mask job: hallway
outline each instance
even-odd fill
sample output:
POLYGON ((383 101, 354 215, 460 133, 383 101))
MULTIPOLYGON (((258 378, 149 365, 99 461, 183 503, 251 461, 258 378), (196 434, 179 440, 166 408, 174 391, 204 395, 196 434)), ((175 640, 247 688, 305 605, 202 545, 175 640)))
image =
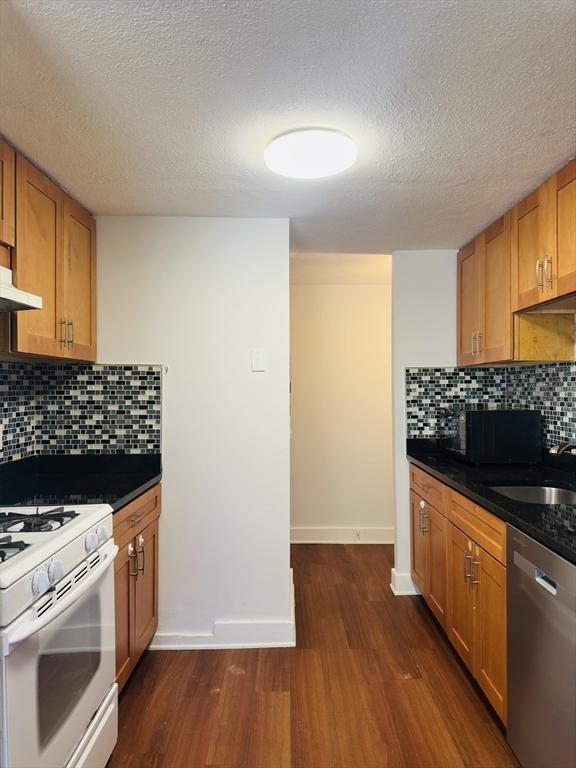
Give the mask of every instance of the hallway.
POLYGON ((419 597, 395 598, 389 589, 392 547, 385 545, 296 545, 291 548, 296 592, 297 649, 281 649, 168 652, 148 652, 125 690, 120 706, 120 735, 108 768, 430 768, 510 768, 518 766, 497 723, 419 597))

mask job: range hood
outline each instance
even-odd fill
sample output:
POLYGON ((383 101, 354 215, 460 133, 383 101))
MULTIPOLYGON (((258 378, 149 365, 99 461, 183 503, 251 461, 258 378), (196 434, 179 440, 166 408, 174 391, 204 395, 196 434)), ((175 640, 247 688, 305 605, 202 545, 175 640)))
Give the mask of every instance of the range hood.
POLYGON ((0 311, 16 311, 42 308, 42 297, 20 290, 13 285, 12 278, 12 270, 5 267, 0 267, 0 311))

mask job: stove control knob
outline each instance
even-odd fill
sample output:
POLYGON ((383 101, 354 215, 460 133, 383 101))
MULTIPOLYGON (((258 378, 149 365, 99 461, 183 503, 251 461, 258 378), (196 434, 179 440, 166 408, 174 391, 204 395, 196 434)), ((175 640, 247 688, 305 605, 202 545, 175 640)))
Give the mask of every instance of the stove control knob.
POLYGON ((100 544, 101 544, 105 543, 108 539, 108 532, 105 526, 103 525, 99 525, 96 531, 98 538, 100 544))
POLYGON ((54 560, 49 563, 48 569, 48 575, 50 583, 54 584, 60 580, 64 577, 64 563, 60 560, 54 560))
POLYGON ((85 541, 85 547, 87 552, 90 553, 97 549, 99 545, 98 536, 96 532, 92 531, 87 534, 85 541))
POLYGON ((50 586, 50 582, 48 574, 46 570, 37 570, 33 576, 32 581, 32 590, 33 594, 38 595, 42 594, 48 590, 50 586))

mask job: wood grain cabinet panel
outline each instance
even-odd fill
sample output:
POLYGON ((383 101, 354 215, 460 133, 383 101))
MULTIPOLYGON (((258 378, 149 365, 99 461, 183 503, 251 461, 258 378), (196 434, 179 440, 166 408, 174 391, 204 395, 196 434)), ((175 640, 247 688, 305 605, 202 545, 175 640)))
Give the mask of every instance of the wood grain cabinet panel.
POLYGON ((482 364, 511 360, 513 356, 513 316, 511 308, 511 214, 506 214, 485 231, 481 265, 481 290, 482 316, 479 342, 477 346, 479 354, 479 360, 482 364))
MULTIPOLYGON (((410 494, 412 554, 412 578, 440 624, 445 628, 447 607, 446 602, 447 553, 447 523, 444 513, 444 503, 440 504, 438 510, 418 493, 417 486, 413 485, 410 494)), ((440 485, 434 478, 430 478, 433 483, 440 485)), ((427 475, 420 471, 422 475, 427 475)))
POLYGON ((96 226, 94 218, 67 195, 64 204, 64 239, 60 279, 61 287, 60 315, 67 327, 66 353, 70 358, 81 360, 96 360, 96 226))
POLYGON ((449 524, 448 585, 448 635, 452 644, 470 671, 474 674, 474 607, 471 580, 471 564, 473 556, 473 542, 453 524, 449 524))
POLYGON ((427 563, 427 542, 423 533, 423 517, 425 502, 413 490, 410 494, 411 526, 412 577, 412 579, 419 590, 424 594, 427 577, 428 564, 427 563))
MULTIPOLYGON (((0 138, 0 243, 8 247, 13 247, 15 244, 15 178, 15 149, 0 138)), ((1 265, 9 267, 10 263, 0 262, 1 265)), ((0 253, 3 257, 5 252, 2 248, 0 253)))
POLYGON ((475 544, 472 568, 472 586, 475 593, 474 609, 475 615, 474 647, 475 657, 474 662, 476 679, 500 718, 506 723, 506 568, 475 544))
POLYGON ((145 527, 136 537, 136 549, 138 576, 136 581, 135 598, 135 619, 134 624, 136 651, 139 656, 147 647, 155 634, 158 624, 158 521, 157 519, 145 527))
POLYGON ((555 175, 556 189, 556 271, 557 279, 556 292, 557 296, 563 296, 570 293, 576 292, 576 158, 555 175))
POLYGON ((142 654, 146 650, 156 631, 158 623, 158 587, 160 494, 161 485, 157 484, 114 515, 114 538, 120 549, 115 564, 116 644, 116 680, 121 690, 125 684, 142 654))
POLYGON ((476 239, 460 250, 457 260, 457 359, 458 365, 470 365, 478 362, 478 334, 481 330, 482 321, 481 274, 481 268, 483 256, 482 252, 484 245, 483 240, 476 239))
POLYGON ((425 511, 428 516, 425 520, 425 536, 428 536, 428 569, 424 595, 429 606, 441 625, 446 627, 447 603, 447 521, 444 515, 428 504, 425 511))
POLYGON ((43 309, 13 313, 15 333, 15 346, 13 351, 35 355, 58 357, 65 356, 65 349, 61 342, 61 326, 59 322, 58 304, 60 300, 58 281, 63 239, 63 210, 64 192, 25 159, 18 154, 16 184, 17 216, 16 246, 13 258, 14 281, 18 288, 41 296, 43 300, 43 309))
POLYGON ((120 548, 115 561, 115 626, 116 648, 116 680, 121 690, 135 665, 136 647, 134 626, 135 594, 133 584, 136 572, 136 562, 135 551, 133 541, 120 548))
POLYGON ((43 309, 11 313, 11 329, 4 320, 2 332, 2 353, 88 361, 96 360, 96 226, 93 217, 59 187, 24 158, 16 154, 16 245, 11 256, 14 282, 17 287, 42 297, 43 309))

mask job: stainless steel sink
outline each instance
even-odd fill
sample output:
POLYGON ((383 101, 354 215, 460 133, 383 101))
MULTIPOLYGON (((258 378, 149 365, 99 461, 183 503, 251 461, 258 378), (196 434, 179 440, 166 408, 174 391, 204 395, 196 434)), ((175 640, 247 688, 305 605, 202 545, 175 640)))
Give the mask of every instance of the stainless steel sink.
POLYGON ((492 490, 511 499, 527 503, 546 505, 563 504, 572 505, 576 505, 576 492, 556 487, 536 486, 491 486, 492 490))

